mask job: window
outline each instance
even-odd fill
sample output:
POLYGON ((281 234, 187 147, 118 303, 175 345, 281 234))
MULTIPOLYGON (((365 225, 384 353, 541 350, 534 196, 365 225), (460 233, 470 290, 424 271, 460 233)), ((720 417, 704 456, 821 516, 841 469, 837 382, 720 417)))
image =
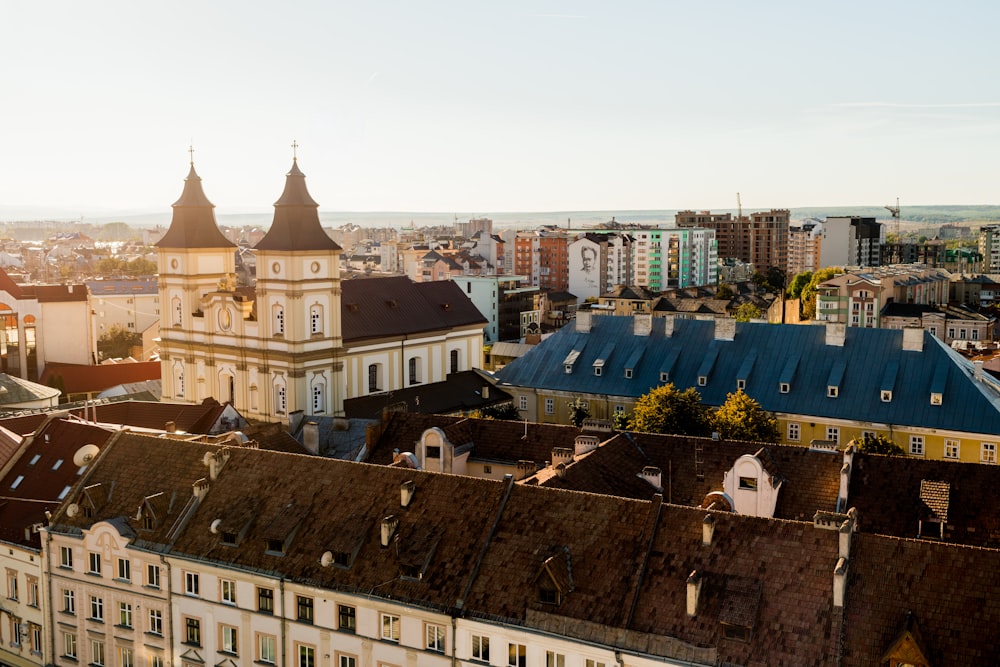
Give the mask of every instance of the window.
POLYGON ((274 335, 284 335, 284 312, 282 306, 274 306, 273 313, 273 317, 274 335))
POLYGON ((960 442, 957 440, 945 440, 944 453, 944 457, 947 459, 956 459, 960 458, 960 442))
POLYGON ((267 614, 273 614, 274 608, 274 594, 272 589, 257 587, 257 594, 258 599, 257 603, 258 611, 267 614))
POLYGON ((459 350, 451 350, 449 355, 450 359, 450 373, 454 374, 459 372, 460 368, 459 359, 459 350))
POLYGON ((315 667, 315 650, 313 646, 299 645, 297 653, 298 655, 298 667, 315 667))
POLYGON ((313 623, 313 598, 302 596, 297 596, 297 620, 307 623, 313 623))
POLYGON ((838 397, 839 388, 836 386, 828 386, 827 391, 827 397, 834 398, 838 397))
POLYGON ((77 657, 77 638, 76 634, 71 633, 63 633, 63 656, 67 658, 76 659, 77 657))
POLYGON ((528 397, 522 394, 519 398, 519 410, 528 410, 528 397))
POLYGON ((601 376, 602 372, 602 367, 600 366, 594 366, 594 372, 595 376, 601 376))
POLYGON ((371 393, 378 392, 379 378, 379 364, 370 364, 368 367, 368 391, 371 393))
POLYGON ((132 628, 132 605, 124 602, 119 602, 119 625, 123 627, 132 628))
POLYGON ((310 334, 321 334, 323 329, 322 324, 322 306, 315 305, 310 308, 310 334))
POLYGON ((801 435, 800 428, 800 424, 792 422, 787 424, 787 439, 791 442, 799 442, 801 435))
POLYGON ((312 405, 313 413, 315 414, 324 412, 325 406, 324 386, 322 383, 318 383, 312 386, 312 405))
POLYGON ((90 599, 90 619, 99 621, 103 621, 103 600, 99 597, 92 596, 90 599))
POLYGON ((937 406, 942 405, 943 399, 943 394, 936 392, 932 392, 930 395, 930 404, 937 406))
POLYGON ((545 414, 550 415, 554 414, 555 410, 555 402, 554 398, 545 398, 544 408, 545 414))
POLYGON ((258 634, 257 647, 258 651, 257 660, 264 663, 275 664, 276 656, 276 638, 271 635, 258 634))
POLYGON ((131 581, 131 562, 127 559, 119 558, 117 562, 118 568, 118 579, 125 581, 131 581))
POLYGON ((949 327, 948 330, 948 338, 954 339, 955 337, 955 330, 953 327, 949 327))
POLYGON ((277 385, 275 388, 275 410, 276 414, 285 414, 286 410, 286 388, 282 385, 277 385))
POLYGON ((426 649, 432 651, 444 653, 445 649, 445 627, 441 625, 431 624, 425 624, 426 649))
POLYGON ((419 359, 416 357, 411 357, 408 362, 408 370, 409 384, 412 385, 420 383, 419 364, 419 359))
POLYGON ((89 567, 88 574, 101 574, 101 555, 96 552, 89 552, 89 567))
POLYGON ((357 657, 353 655, 342 654, 338 654, 337 667, 357 667, 357 657))
POLYGON ((229 580, 221 580, 221 602, 228 604, 236 604, 236 585, 235 581, 229 580))
POLYGON ((605 667, 605 663, 596 661, 588 658, 585 662, 585 667, 605 667))
POLYGON ((881 390, 880 397, 882 402, 892 402, 892 390, 881 390))
POLYGON ((915 456, 924 456, 924 437, 922 436, 911 435, 909 441, 909 454, 915 456))
POLYGON ((185 584, 185 593, 194 596, 199 596, 199 576, 197 573, 189 572, 184 572, 185 584))
POLYGON ((620 404, 614 406, 614 414, 617 415, 623 415, 625 412, 625 406, 620 404))
POLYGON ((984 463, 994 464, 997 462, 996 451, 997 446, 996 443, 981 443, 981 462, 984 463))
POLYGON ((744 379, 737 379, 737 390, 745 390, 746 384, 746 380, 744 379))
POLYGON ((971 333, 971 339, 974 340, 979 340, 979 330, 977 329, 972 329, 970 333, 971 333))
POLYGON ((484 465, 483 468, 483 473, 486 474, 491 474, 492 472, 492 467, 489 465, 484 465))
POLYGON ((225 625, 221 625, 221 651, 232 654, 238 654, 238 649, 237 640, 238 630, 236 627, 225 625))
POLYGON ((164 667, 163 657, 158 655, 149 655, 149 667, 164 667))
POLYGON ((62 589, 62 600, 63 604, 62 611, 68 614, 75 614, 75 591, 68 589, 62 589))
POLYGON ((187 617, 185 620, 185 641, 184 643, 197 646, 201 646, 200 635, 200 620, 198 619, 187 617))
POLYGON ((32 607, 39 607, 39 588, 37 579, 34 579, 26 577, 28 595, 27 604, 32 607))
POLYGON ((739 479, 739 488, 743 490, 757 491, 758 487, 758 479, 755 477, 745 477, 741 476, 739 479))
POLYGON ((489 637, 486 636, 472 635, 472 658, 484 662, 489 662, 490 658, 489 645, 489 637))
POLYGON ((550 651, 546 651, 546 667, 565 667, 565 655, 550 651))
POLYGON ((73 565, 73 555, 71 547, 61 546, 60 549, 60 567, 72 569, 73 565))
POLYGON ((779 383, 779 393, 786 394, 790 392, 790 385, 791 384, 782 382, 783 383, 779 383))
POLYGON ((8 570, 7 575, 7 598, 13 600, 18 600, 18 583, 17 572, 15 571, 8 570))
POLYGON ((660 382, 663 383, 667 383, 669 379, 669 374, 666 372, 660 372, 660 382))
POLYGON ((160 569, 158 565, 149 564, 147 567, 147 586, 154 588, 160 588, 160 569))
POLYGON ((826 440, 839 444, 839 427, 827 427, 826 432, 826 440))
POLYGON ((508 651, 508 667, 526 667, 526 645, 520 644, 510 643, 508 651))
POLYGON ((149 622, 148 629, 149 633, 157 635, 162 635, 162 624, 163 620, 161 611, 157 609, 151 609, 149 612, 149 622))
POLYGON ((119 656, 120 658, 119 667, 133 667, 133 654, 132 649, 125 647, 121 647, 119 650, 119 656))
POLYGON ((346 605, 338 605, 338 629, 342 631, 350 632, 352 633, 356 631, 356 611, 355 607, 346 605))
POLYGON ((105 646, 103 641, 97 640, 91 640, 91 664, 99 666, 103 666, 105 663, 105 646))
POLYGON ((381 620, 381 639, 391 641, 398 642, 400 637, 400 617, 395 615, 384 613, 380 614, 381 620))
POLYGON ((625 371, 625 378, 628 379, 632 379, 633 375, 633 369, 631 368, 626 368, 625 371))
POLYGON ((698 376, 697 381, 698 386, 702 386, 703 387, 707 385, 707 376, 698 376))

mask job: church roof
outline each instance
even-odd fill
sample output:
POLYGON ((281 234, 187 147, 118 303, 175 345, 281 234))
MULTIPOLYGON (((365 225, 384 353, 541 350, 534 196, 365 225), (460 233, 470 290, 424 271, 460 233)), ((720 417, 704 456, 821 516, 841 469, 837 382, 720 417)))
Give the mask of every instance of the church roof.
POLYGON ((165 235, 155 246, 162 248, 179 248, 183 249, 236 247, 221 232, 217 226, 214 214, 214 206, 207 198, 202 188, 201 179, 197 174, 192 163, 180 198, 172 205, 173 213, 171 224, 165 235))
POLYGON ((293 164, 286 176, 285 188, 281 196, 274 204, 275 211, 272 224, 266 235, 254 247, 259 250, 286 251, 341 250, 340 246, 327 235, 320 223, 318 213, 318 203, 313 200, 308 191, 305 182, 305 176, 298 167, 297 160, 293 160, 293 164))

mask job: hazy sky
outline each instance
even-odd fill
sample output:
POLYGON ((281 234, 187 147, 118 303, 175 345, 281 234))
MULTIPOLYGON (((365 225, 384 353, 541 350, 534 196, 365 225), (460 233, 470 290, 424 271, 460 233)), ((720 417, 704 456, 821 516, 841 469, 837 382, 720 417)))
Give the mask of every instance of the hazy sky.
POLYGON ((745 208, 832 205, 937 204, 996 204, 1000 155, 1000 91, 998 85, 1000 2, 760 2, 680 1, 551 2, 546 0, 313 2, 0 0, 0 206, 27 206, 47 211, 164 210, 180 196, 192 141, 196 167, 219 214, 268 210, 280 194, 297 139, 300 166, 322 210, 467 212, 689 208, 734 208, 738 190, 745 208))

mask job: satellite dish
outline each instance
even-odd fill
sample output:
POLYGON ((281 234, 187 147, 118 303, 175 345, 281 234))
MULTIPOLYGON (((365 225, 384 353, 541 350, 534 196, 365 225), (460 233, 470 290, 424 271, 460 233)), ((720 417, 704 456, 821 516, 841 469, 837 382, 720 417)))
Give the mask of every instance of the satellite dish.
POLYGON ((210 530, 213 534, 217 534, 221 525, 221 519, 217 518, 218 519, 213 520, 210 526, 210 530))
POLYGON ((100 450, 98 446, 94 444, 87 444, 76 451, 73 458, 74 464, 78 467, 82 467, 87 465, 96 457, 100 450))
POLYGON ((67 506, 66 513, 70 518, 76 517, 79 512, 79 505, 75 503, 72 503, 67 506))
POLYGON ((323 567, 329 567, 333 562, 333 555, 331 551, 327 551, 323 553, 321 558, 320 563, 323 567))

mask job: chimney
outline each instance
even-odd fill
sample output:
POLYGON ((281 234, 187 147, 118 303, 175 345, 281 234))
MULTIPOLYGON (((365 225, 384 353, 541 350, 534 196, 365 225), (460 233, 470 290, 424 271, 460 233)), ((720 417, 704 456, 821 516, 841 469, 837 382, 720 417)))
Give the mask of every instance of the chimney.
POLYGON ((633 317, 633 334, 637 336, 649 336, 652 328, 652 314, 635 314, 633 317))
POLYGON ((923 350, 924 332, 923 328, 911 327, 907 327, 902 330, 903 333, 902 346, 903 351, 915 351, 919 352, 923 350))
POLYGON ((315 455, 319 455, 319 439, 318 422, 310 421, 304 424, 303 429, 303 446, 311 453, 315 455))
POLYGON ((490 391, 490 385, 486 384, 487 385, 484 385, 481 392, 481 396, 484 400, 488 400, 489 399, 490 391))
POLYGON ((168 433, 172 433, 176 432, 176 423, 173 421, 167 421, 165 425, 165 431, 168 433))
POLYGON ((736 320, 731 318, 715 318, 714 338, 717 340, 725 340, 730 341, 734 340, 735 336, 736 320))
POLYGON ((833 601, 834 606, 842 608, 844 604, 844 597, 845 593, 848 567, 848 561, 845 557, 840 557, 837 562, 834 572, 833 601))
POLYGON ((516 471, 515 480, 520 481, 536 473, 536 467, 533 461, 527 460, 519 460, 517 464, 516 471))
POLYGON ((645 466, 639 475, 641 478, 652 486, 658 491, 662 491, 661 481, 662 473, 660 468, 652 466, 645 466))
POLYGON ((984 361, 974 361, 973 364, 974 378, 978 381, 982 381, 984 361))
POLYGON ((715 521, 713 516, 710 514, 703 519, 703 546, 711 546, 714 535, 715 525, 715 521))
POLYGON ((398 526, 399 521, 397 515, 387 515, 381 521, 381 546, 386 547, 388 546, 398 526))
POLYGON ((412 500, 415 490, 415 482, 412 480, 408 480, 401 483, 400 489, 401 499, 401 507, 408 507, 412 500))
POLYGON ((674 331, 675 321, 675 317, 672 315, 668 315, 662 319, 664 319, 664 335, 667 337, 672 337, 674 331))
POLYGON ((561 462, 554 467, 556 473, 559 478, 565 478, 566 474, 566 464, 561 462))
POLYGON ((586 310, 580 311, 578 310, 576 314, 576 331, 578 332, 589 333, 592 325, 592 312, 586 310))
POLYGON ((691 572, 687 580, 687 615, 690 617, 695 617, 697 613, 698 600, 702 584, 702 575, 696 570, 691 572))
POLYGON ((193 490, 193 494, 195 498, 200 499, 204 497, 207 492, 209 488, 209 483, 205 478, 201 478, 192 484, 193 490))
POLYGON ((585 435, 579 435, 575 438, 574 447, 574 452, 576 456, 579 456, 594 450, 598 447, 599 443, 597 436, 585 435))
POLYGON ((209 469, 209 481, 215 481, 218 477, 219 473, 229 458, 230 454, 228 448, 224 448, 214 453, 208 453, 205 458, 205 463, 209 469))
POLYGON ((854 521, 850 518, 842 523, 839 529, 839 558, 849 559, 849 554, 852 534, 854 529, 854 521))
POLYGON ((552 467, 555 467, 561 463, 568 464, 574 460, 574 450, 570 448, 563 448, 557 447, 552 449, 551 463, 552 467))
POLYGON ((835 323, 831 322, 825 324, 825 345, 832 346, 843 347, 845 343, 846 331, 846 323, 835 323))

